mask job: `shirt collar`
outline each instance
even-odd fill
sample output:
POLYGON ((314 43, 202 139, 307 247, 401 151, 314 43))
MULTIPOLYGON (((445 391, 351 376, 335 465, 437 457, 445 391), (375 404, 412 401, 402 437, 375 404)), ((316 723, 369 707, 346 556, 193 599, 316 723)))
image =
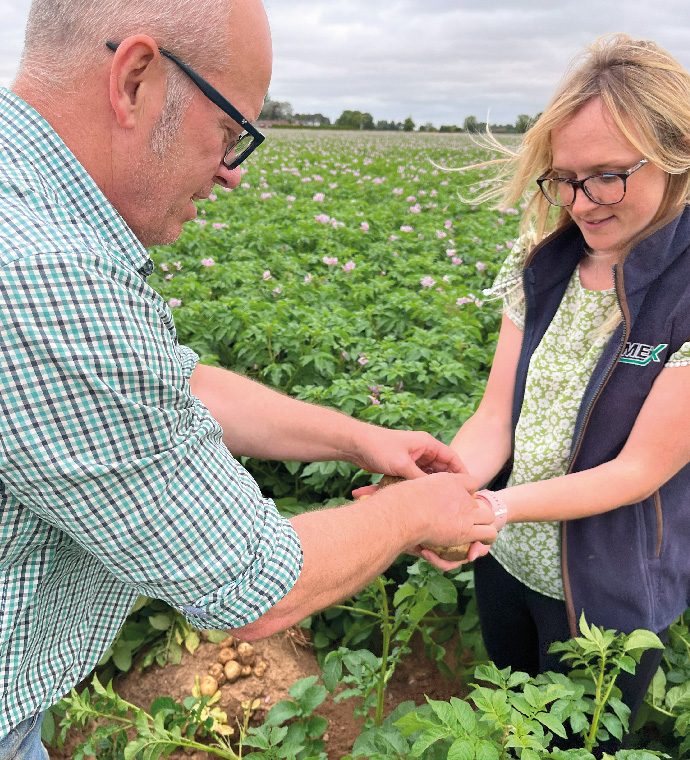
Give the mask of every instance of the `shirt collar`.
POLYGON ((98 237, 120 261, 137 270, 143 276, 148 276, 153 268, 147 251, 89 174, 51 126, 37 111, 8 89, 0 88, 0 146, 21 156, 21 161, 42 186, 50 191, 61 205, 70 211, 79 222, 89 225, 98 237))

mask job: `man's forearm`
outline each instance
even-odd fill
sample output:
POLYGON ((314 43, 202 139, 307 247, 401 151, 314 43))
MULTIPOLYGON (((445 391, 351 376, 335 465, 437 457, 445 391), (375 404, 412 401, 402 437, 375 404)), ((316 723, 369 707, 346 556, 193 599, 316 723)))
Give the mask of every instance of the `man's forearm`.
POLYGON ((493 510, 481 504, 476 505, 466 489, 470 478, 442 473, 382 489, 369 499, 340 507, 302 514, 291 520, 299 536, 304 555, 303 569, 295 585, 285 597, 259 619, 238 630, 236 635, 248 639, 261 638, 292 625, 312 613, 351 595, 379 574, 402 552, 409 551, 418 544, 453 545, 474 541, 494 541, 493 510))
POLYGON ((198 365, 191 378, 191 391, 200 399, 223 428, 225 443, 234 454, 266 459, 312 461, 339 459, 351 461, 355 436, 362 433, 368 426, 336 411, 299 401, 235 373, 220 368, 198 365))

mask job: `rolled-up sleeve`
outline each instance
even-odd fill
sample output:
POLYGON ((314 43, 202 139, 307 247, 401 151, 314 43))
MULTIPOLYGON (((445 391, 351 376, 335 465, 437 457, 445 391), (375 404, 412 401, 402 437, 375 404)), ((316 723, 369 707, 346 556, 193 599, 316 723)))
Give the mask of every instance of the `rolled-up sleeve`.
POLYGON ((190 390, 189 377, 199 357, 178 344, 172 317, 166 304, 135 271, 95 253, 37 256, 7 265, 0 280, 0 342, 2 369, 0 380, 0 478, 15 497, 44 520, 66 532, 122 582, 146 595, 167 601, 200 627, 239 627, 257 619, 289 591, 301 571, 302 555, 297 533, 223 444, 221 428, 190 390))

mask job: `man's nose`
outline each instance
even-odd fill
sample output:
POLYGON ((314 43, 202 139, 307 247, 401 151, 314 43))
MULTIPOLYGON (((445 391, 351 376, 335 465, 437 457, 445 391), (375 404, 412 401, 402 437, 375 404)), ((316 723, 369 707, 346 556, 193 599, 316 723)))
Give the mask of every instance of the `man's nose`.
POLYGON ((234 190, 240 185, 242 175, 241 168, 237 167, 233 169, 229 169, 221 162, 214 177, 215 183, 230 190, 234 190))

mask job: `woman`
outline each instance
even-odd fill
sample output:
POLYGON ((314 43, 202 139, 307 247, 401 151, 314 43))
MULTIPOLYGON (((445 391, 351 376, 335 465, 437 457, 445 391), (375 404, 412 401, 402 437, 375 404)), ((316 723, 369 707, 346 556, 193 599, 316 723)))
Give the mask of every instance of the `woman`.
MULTIPOLYGON (((473 476, 492 489, 484 494, 507 520, 488 556, 476 560, 475 573, 480 619, 489 656, 498 664, 533 673, 564 667, 546 651, 551 643, 576 634, 576 622, 583 611, 588 622, 628 632, 644 626, 664 636, 671 622, 688 606, 690 575, 690 295, 690 76, 671 56, 656 45, 616 34, 596 41, 580 64, 569 72, 552 101, 526 135, 519 152, 507 160, 501 200, 511 205, 531 192, 521 238, 501 270, 493 290, 504 297, 505 308, 495 356, 483 399, 474 415, 461 427, 452 444, 473 476)), ((618 679, 626 702, 633 712, 638 708, 662 655, 657 649, 646 653, 635 676, 618 679)))

